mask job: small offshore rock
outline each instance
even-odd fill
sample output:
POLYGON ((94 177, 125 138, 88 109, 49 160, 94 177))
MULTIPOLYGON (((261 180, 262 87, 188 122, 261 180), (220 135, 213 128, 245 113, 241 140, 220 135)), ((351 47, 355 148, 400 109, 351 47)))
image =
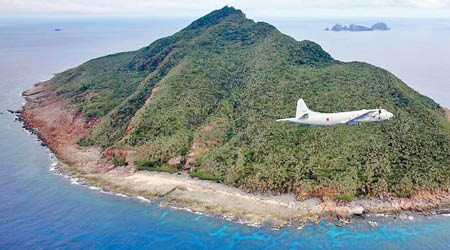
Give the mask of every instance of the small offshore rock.
POLYGON ((374 221, 368 221, 369 225, 371 225, 373 227, 377 227, 378 226, 378 222, 374 221))
POLYGON ((21 110, 11 110, 9 109, 6 111, 12 114, 20 114, 21 112, 21 110))
POLYGON ((443 210, 439 210, 435 211, 435 214, 439 215, 450 214, 450 209, 445 209, 443 210))
POLYGON ((304 228, 306 224, 304 221, 302 221, 298 224, 297 229, 299 229, 299 230, 304 228))
POLYGON ((351 214, 356 215, 362 215, 364 212, 364 208, 362 206, 358 205, 351 207, 350 210, 351 214))

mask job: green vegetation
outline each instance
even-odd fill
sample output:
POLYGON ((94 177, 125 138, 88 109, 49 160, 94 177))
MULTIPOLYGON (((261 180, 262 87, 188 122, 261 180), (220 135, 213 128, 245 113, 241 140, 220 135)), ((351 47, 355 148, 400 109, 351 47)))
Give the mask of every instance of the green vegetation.
POLYGON ((161 172, 175 173, 179 171, 178 167, 174 165, 170 165, 157 161, 153 161, 143 158, 145 159, 141 159, 137 162, 136 166, 138 170, 147 170, 161 172))
POLYGON ((218 177, 210 174, 201 169, 190 174, 191 177, 196 177, 202 180, 209 180, 219 182, 221 182, 221 179, 218 177))
POLYGON ((80 140, 76 143, 80 146, 83 147, 87 147, 95 145, 95 142, 91 140, 87 139, 87 140, 85 139, 81 139, 83 140, 80 140))
POLYGON ((92 60, 78 67, 59 74, 54 78, 57 94, 72 99, 74 108, 84 113, 88 119, 96 119, 100 121, 94 128, 90 137, 79 143, 139 149, 148 155, 136 163, 138 169, 172 172, 180 171, 181 167, 166 165, 174 156, 184 160, 192 150, 195 140, 200 136, 206 141, 213 140, 195 161, 192 176, 221 182, 250 191, 308 193, 313 196, 327 189, 335 190, 335 199, 351 200, 356 196, 370 196, 389 191, 403 197, 411 195, 415 189, 427 189, 450 188, 450 127, 444 119, 441 107, 432 100, 416 92, 385 70, 360 62, 343 63, 335 60, 318 45, 310 41, 297 41, 281 33, 271 25, 246 19, 241 11, 226 7, 206 15, 172 36, 158 40, 148 46, 137 51, 112 55, 92 60), (333 112, 381 106, 395 114, 389 122, 365 124, 361 126, 314 127, 275 122, 277 118, 294 116, 296 101, 301 96, 312 110, 333 112), (204 130, 215 117, 223 117, 217 125, 220 129, 204 130), (132 132, 125 136, 125 131, 132 117, 135 121, 132 132), (145 102, 156 87, 157 91, 144 107, 145 102))
POLYGON ((125 166, 129 164, 127 163, 125 158, 122 156, 114 156, 112 159, 113 164, 116 166, 125 166))
POLYGON ((338 200, 350 202, 354 200, 355 196, 355 195, 351 193, 349 194, 348 192, 347 194, 343 194, 335 196, 335 199, 338 200))

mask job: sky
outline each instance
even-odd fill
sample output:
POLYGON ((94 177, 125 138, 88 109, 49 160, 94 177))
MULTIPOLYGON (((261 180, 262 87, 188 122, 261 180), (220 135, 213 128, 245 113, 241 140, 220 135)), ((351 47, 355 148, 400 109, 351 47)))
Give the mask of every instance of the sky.
POLYGON ((260 17, 317 17, 321 18, 369 17, 389 17, 434 18, 445 17, 450 18, 450 0, 215 0, 110 0, 0 0, 0 16, 77 16, 81 15, 98 16, 142 16, 165 17, 196 17, 201 16, 213 10, 218 9, 226 5, 241 9, 249 18, 260 17))

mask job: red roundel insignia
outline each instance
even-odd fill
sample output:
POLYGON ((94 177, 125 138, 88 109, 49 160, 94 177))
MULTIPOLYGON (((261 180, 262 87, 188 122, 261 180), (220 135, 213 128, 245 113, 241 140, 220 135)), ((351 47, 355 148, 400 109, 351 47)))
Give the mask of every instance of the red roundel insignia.
POLYGON ((326 120, 328 123, 330 120, 330 118, 327 117, 326 120))

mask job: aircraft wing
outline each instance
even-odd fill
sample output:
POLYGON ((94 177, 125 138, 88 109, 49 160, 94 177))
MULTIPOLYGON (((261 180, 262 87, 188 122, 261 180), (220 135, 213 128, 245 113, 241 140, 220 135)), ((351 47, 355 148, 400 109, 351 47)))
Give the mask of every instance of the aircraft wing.
POLYGON ((351 124, 356 122, 356 120, 363 118, 373 113, 374 112, 376 112, 376 110, 367 110, 367 111, 361 114, 356 117, 349 120, 345 122, 342 123, 345 124, 351 124))

